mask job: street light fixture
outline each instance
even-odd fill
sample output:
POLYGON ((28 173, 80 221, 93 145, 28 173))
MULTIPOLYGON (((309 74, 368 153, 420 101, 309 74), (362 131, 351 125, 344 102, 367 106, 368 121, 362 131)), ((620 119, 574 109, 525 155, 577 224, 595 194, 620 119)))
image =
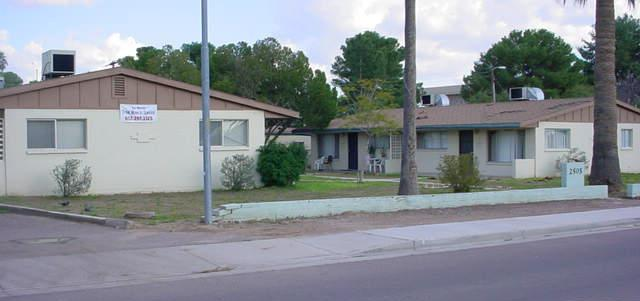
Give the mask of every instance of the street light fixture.
POLYGON ((496 94, 495 81, 496 83, 495 76, 495 70, 501 69, 499 70, 505 70, 506 68, 506 66, 494 66, 496 67, 491 67, 490 71, 491 71, 492 92, 492 98, 494 105, 496 102, 496 94))

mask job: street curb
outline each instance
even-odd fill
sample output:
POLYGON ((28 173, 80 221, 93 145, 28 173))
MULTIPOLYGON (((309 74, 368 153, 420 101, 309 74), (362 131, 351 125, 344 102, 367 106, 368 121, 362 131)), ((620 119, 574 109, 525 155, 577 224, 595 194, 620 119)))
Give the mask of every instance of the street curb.
MULTIPOLYGON (((629 218, 612 221, 559 226, 527 230, 520 230, 499 232, 482 235, 477 235, 461 236, 449 239, 427 240, 417 240, 405 239, 405 242, 400 243, 380 248, 368 250, 361 253, 362 255, 377 254, 394 251, 410 250, 417 251, 426 251, 444 249, 453 249, 464 246, 492 244, 504 242, 532 240, 544 238, 550 238, 579 233, 585 233, 625 226, 636 227, 640 227, 640 218, 629 218)), ((388 238, 402 239, 396 237, 370 233, 363 231, 362 233, 388 238)))
POLYGON ((133 226, 133 222, 123 219, 108 218, 91 216, 72 213, 59 212, 27 207, 0 203, 0 208, 8 211, 12 213, 35 216, 47 217, 52 218, 77 222, 97 224, 98 225, 110 227, 117 229, 131 229, 133 226))

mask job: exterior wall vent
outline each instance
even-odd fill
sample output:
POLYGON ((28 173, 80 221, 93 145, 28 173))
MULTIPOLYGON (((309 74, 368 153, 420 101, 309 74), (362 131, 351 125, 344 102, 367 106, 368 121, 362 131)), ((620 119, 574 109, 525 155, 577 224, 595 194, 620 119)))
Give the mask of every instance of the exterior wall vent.
POLYGON ((114 76, 112 79, 112 93, 113 97, 118 98, 126 97, 126 81, 124 76, 114 76))

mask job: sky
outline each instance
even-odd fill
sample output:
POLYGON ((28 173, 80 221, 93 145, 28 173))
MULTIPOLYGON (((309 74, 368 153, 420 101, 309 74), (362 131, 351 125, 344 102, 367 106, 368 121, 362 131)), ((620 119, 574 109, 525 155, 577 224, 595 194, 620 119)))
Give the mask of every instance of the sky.
MULTIPOLYGON (((41 67, 41 53, 49 49, 68 49, 76 51, 77 71, 84 72, 106 68, 106 64, 122 56, 135 55, 136 47, 172 45, 177 48, 184 43, 200 40, 200 0, 0 0, 0 50, 6 54, 9 65, 6 71, 16 72, 27 82, 34 80, 41 67)), ((592 30, 595 15, 594 0, 582 8, 571 1, 565 6, 560 0, 417 0, 417 63, 418 81, 428 86, 462 84, 462 76, 469 74, 475 60, 494 43, 514 29, 547 29, 559 35, 574 47, 579 47, 592 30)), ((373 30, 404 42, 404 0, 209 0, 209 41, 216 45, 245 41, 251 43, 267 37, 274 37, 287 46, 302 51, 309 57, 312 67, 325 71, 330 78, 331 65, 347 38, 366 30, 373 30)), ((617 0, 616 15, 627 13, 639 17, 640 8, 630 9, 625 1, 617 0)))

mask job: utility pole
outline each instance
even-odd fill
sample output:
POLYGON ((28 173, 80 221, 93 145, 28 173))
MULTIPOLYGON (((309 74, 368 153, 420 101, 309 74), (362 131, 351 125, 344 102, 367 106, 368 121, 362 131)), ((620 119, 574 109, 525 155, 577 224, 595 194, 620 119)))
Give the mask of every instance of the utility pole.
POLYGON ((212 203, 211 170, 211 152, 210 129, 210 98, 208 42, 208 25, 207 0, 201 0, 202 30, 201 53, 201 72, 202 104, 202 116, 203 128, 202 132, 203 150, 204 191, 204 224, 211 224, 212 220, 212 203))

